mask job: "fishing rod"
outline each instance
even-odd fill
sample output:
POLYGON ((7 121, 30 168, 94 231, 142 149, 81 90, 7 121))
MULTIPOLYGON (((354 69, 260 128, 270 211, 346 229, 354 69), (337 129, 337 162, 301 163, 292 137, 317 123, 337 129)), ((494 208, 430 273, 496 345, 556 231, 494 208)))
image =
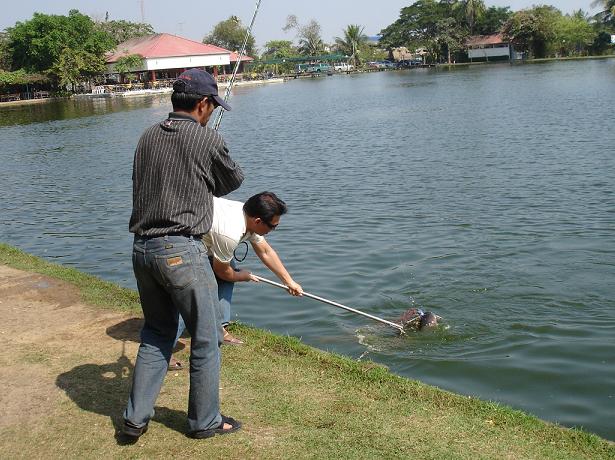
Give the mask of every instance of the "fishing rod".
MULTIPOLYGON (((232 88, 234 84, 239 67, 242 59, 245 53, 248 41, 262 0, 257 0, 257 1, 251 22, 248 28, 247 28, 242 47, 238 56, 229 84, 226 88, 224 98, 224 102, 228 102, 232 88)), ((221 122, 225 110, 220 109, 216 118, 213 129, 217 131, 221 122)))
MULTIPOLYGON (((304 291, 302 296, 308 297, 321 302, 326 303, 369 318, 395 328, 402 334, 405 334, 404 326, 361 311, 336 302, 314 295, 304 291)), ((253 274, 251 275, 258 280, 288 291, 288 287, 284 285, 253 274)))

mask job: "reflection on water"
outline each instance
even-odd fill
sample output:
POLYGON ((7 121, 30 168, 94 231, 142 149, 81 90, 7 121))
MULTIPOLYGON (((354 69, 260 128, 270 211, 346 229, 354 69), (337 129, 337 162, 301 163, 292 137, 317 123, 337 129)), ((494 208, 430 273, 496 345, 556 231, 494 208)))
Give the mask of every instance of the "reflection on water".
POLYGON ((121 112, 129 110, 143 109, 145 107, 151 107, 160 103, 167 103, 168 95, 154 95, 142 98, 129 97, 109 98, 96 98, 82 97, 59 99, 23 105, 11 105, 1 108, 0 126, 9 126, 60 120, 70 120, 98 115, 104 115, 114 112, 121 112))
MULTIPOLYGON (((456 392, 496 400, 570 426, 581 426, 612 439, 615 432, 615 364, 613 360, 615 316, 615 229, 612 110, 615 105, 615 59, 520 66, 480 66, 449 71, 415 70, 303 80, 236 91, 221 127, 233 155, 246 171, 246 182, 232 197, 240 200, 266 189, 275 191, 289 204, 289 213, 269 239, 295 278, 308 291, 393 321, 410 308, 429 310, 445 318, 441 328, 399 337, 392 328, 306 298, 293 298, 271 285, 241 283, 237 286, 232 314, 239 320, 280 333, 297 336, 307 343, 353 357, 381 362, 393 371, 456 392)), ((131 204, 132 154, 141 131, 169 112, 168 96, 129 100, 61 101, 50 104, 0 109, 2 239, 27 251, 134 288, 130 264, 131 237, 127 230, 131 204)), ((241 266, 266 275, 252 252, 241 266)))

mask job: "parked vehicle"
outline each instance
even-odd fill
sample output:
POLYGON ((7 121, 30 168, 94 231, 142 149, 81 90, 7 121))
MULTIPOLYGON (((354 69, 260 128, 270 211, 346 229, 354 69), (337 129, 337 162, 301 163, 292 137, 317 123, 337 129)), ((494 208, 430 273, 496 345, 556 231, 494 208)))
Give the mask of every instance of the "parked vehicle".
POLYGON ((379 69, 392 69, 397 68, 397 67, 396 63, 390 61, 384 60, 386 61, 377 61, 369 62, 367 63, 368 67, 379 69))
POLYGON ((332 68, 329 64, 323 63, 312 63, 310 64, 297 64, 295 69, 297 73, 328 73, 332 72, 332 68))
POLYGON ((338 63, 333 66, 333 69, 336 71, 350 71, 354 69, 354 66, 350 64, 346 63, 338 63))
POLYGON ((422 59, 416 59, 406 60, 402 60, 397 63, 398 68, 406 68, 410 67, 423 65, 423 63, 422 59))

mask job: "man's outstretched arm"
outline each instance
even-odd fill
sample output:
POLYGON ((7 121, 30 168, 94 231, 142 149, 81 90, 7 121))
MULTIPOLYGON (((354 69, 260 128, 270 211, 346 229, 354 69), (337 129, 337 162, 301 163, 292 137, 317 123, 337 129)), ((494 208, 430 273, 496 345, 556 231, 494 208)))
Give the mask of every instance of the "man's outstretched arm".
POLYGON ((286 269, 275 250, 268 244, 266 240, 262 240, 261 242, 251 244, 256 254, 263 263, 268 268, 287 286, 290 294, 296 296, 301 296, 303 293, 303 289, 299 284, 295 282, 286 269))

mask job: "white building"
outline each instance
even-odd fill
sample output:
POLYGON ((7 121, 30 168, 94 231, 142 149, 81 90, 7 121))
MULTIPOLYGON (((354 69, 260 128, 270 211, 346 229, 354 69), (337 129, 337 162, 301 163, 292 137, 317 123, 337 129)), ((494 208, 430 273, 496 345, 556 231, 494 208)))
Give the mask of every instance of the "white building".
MULTIPOLYGON (((203 68, 210 71, 217 76, 219 66, 224 73, 229 69, 231 62, 237 61, 237 54, 223 48, 198 42, 170 34, 162 33, 132 39, 118 45, 115 51, 107 56, 106 60, 109 74, 118 73, 115 69, 115 65, 120 58, 131 55, 139 55, 142 59, 141 65, 129 71, 144 74, 142 80, 153 82, 159 79, 174 79, 183 71, 190 68, 203 68)), ((252 60, 249 56, 244 56, 242 62, 252 60)))
POLYGON ((476 61, 510 60, 515 58, 514 51, 511 44, 500 34, 495 34, 491 35, 482 35, 469 37, 466 42, 468 56, 471 62, 476 61))

